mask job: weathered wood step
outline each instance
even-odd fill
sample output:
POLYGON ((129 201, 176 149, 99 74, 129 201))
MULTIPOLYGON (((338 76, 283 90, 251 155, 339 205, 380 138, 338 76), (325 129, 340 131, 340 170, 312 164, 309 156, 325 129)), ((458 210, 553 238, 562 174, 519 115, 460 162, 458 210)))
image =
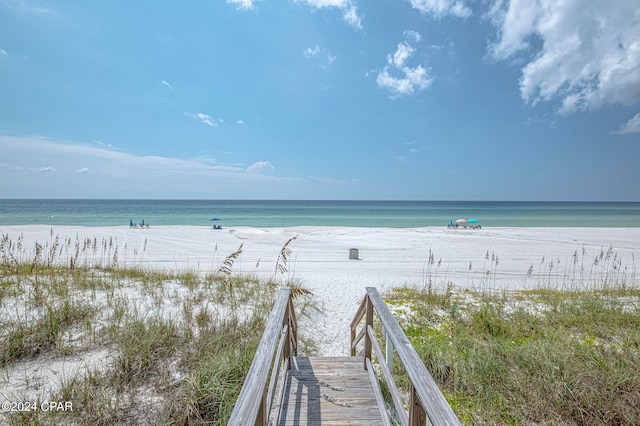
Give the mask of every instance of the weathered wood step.
POLYGON ((282 399, 274 408, 274 413, 279 413, 279 417, 275 420, 275 425, 320 425, 325 424, 338 425, 383 425, 381 413, 376 401, 368 373, 363 367, 364 361, 362 357, 293 357, 291 367, 284 379, 282 399))

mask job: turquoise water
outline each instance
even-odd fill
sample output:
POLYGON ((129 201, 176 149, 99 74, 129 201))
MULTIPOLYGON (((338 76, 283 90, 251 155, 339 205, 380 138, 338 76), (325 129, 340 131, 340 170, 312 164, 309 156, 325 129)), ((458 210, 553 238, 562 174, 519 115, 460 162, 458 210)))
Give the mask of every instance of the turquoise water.
POLYGON ((452 220, 459 218, 477 218, 484 227, 636 227, 640 226, 640 203, 582 202, 518 202, 386 201, 305 201, 175 200, 0 200, 0 226, 32 224, 93 226, 117 226, 128 225, 130 220, 139 223, 143 220, 152 225, 197 225, 208 226, 219 222, 223 227, 236 226, 274 227, 307 225, 318 226, 406 227, 445 226, 452 220), (221 219, 213 223, 212 218, 221 219))

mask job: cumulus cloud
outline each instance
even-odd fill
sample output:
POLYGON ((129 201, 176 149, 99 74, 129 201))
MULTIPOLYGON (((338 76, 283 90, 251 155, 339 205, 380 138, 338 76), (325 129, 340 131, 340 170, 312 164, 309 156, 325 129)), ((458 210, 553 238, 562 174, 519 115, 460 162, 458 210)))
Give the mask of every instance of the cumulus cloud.
POLYGON ((362 22, 361 18, 358 14, 356 7, 352 4, 351 4, 345 8, 344 7, 343 16, 344 21, 348 23, 352 27, 358 29, 362 29, 362 22))
POLYGON ((219 119, 217 120, 213 118, 207 114, 203 113, 196 113, 184 112, 185 116, 199 120, 202 123, 209 126, 213 127, 217 127, 220 125, 217 123, 223 123, 223 120, 219 119))
POLYGON ((238 119, 237 124, 242 125, 246 124, 245 123, 243 120, 239 120, 238 119))
POLYGON ((229 4, 235 4, 239 10, 251 10, 255 8, 255 0, 227 0, 228 5, 229 4))
POLYGON ((561 2, 554 0, 495 0, 488 16, 497 30, 497 39, 489 45, 488 55, 497 60, 513 59, 519 54, 528 61, 523 67, 520 82, 521 95, 524 101, 533 105, 539 102, 559 102, 558 111, 564 114, 587 110, 594 110, 610 104, 633 105, 640 100, 640 19, 637 0, 619 0, 614 5, 605 1, 593 1, 569 0, 561 2))
POLYGON ((418 10, 422 13, 432 15, 438 18, 448 15, 452 15, 456 17, 465 18, 472 15, 472 10, 467 6, 466 6, 464 1, 456 0, 408 0, 413 8, 418 10))
POLYGON ((246 171, 250 173, 267 174, 272 174, 275 169, 275 167, 268 161, 260 161, 255 163, 248 167, 247 167, 246 171))
POLYGON ((297 2, 306 4, 316 9, 327 8, 335 8, 342 11, 343 20, 349 24, 352 27, 356 29, 362 29, 362 19, 358 13, 356 5, 353 0, 296 0, 297 2))
POLYGON ((412 57, 416 50, 409 42, 410 40, 417 42, 421 40, 421 35, 414 31, 405 31, 404 35, 406 39, 398 44, 396 51, 392 54, 387 55, 387 65, 378 74, 376 81, 379 86, 389 90, 391 99, 406 95, 410 95, 416 91, 424 90, 430 86, 433 80, 426 69, 420 64, 413 67, 407 65, 407 61, 412 57))
POLYGON ((626 123, 621 126, 618 130, 612 133, 619 134, 625 134, 640 133, 640 113, 638 113, 626 123))
POLYGON ((89 173, 89 168, 85 168, 76 169, 74 173, 79 174, 85 174, 89 173))

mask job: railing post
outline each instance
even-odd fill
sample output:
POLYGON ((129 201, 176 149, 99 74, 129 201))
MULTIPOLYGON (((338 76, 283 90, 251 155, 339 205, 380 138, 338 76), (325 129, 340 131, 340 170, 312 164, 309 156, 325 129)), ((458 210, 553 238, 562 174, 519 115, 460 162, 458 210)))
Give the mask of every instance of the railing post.
MULTIPOLYGON (((369 326, 373 327, 373 305, 368 295, 366 296, 365 319, 365 331, 369 326)), ((365 340, 364 345, 364 369, 367 370, 367 365, 366 361, 367 359, 371 360, 371 356, 372 346, 371 339, 367 330, 364 335, 365 340)))
POLYGON ((267 394, 268 390, 266 387, 262 395, 260 406, 257 417, 255 421, 255 426, 263 426, 267 424, 268 416, 265 412, 266 411, 267 401, 267 394))
POLYGON ((350 356, 356 356, 356 349, 353 345, 356 337, 356 328, 352 326, 350 332, 350 345, 351 347, 350 352, 350 356))
POLYGON ((409 426, 423 426, 426 424, 426 420, 427 416, 423 407, 419 400, 415 388, 412 382, 410 389, 409 420, 409 426))

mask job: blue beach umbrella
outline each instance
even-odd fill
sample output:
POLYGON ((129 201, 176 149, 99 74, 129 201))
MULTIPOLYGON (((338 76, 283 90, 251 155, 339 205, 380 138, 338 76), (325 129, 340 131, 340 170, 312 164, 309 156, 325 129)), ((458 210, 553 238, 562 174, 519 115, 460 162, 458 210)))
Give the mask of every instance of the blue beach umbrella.
POLYGON ((469 218, 468 223, 477 223, 480 222, 476 219, 470 219, 469 218))
POLYGON ((133 227, 133 222, 131 218, 130 221, 130 227, 133 227))

